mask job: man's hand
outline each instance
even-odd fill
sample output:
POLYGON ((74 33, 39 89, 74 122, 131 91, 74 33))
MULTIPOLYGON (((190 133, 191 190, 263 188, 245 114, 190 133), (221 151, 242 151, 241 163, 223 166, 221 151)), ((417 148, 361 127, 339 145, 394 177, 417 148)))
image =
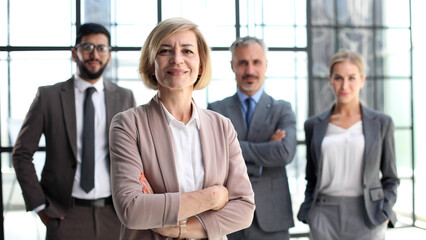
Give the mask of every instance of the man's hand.
POLYGON ((276 141, 277 142, 281 142, 286 136, 286 132, 285 130, 277 129, 275 133, 270 137, 269 141, 272 142, 276 141))
POLYGON ((50 217, 46 214, 44 210, 42 210, 38 212, 38 214, 41 220, 44 224, 45 225, 47 226, 47 224, 50 219, 50 217))
MULTIPOLYGON (((41 220, 46 227, 48 223, 50 219, 50 217, 44 212, 46 211, 42 210, 38 212, 38 214, 41 220)), ((63 217, 58 218, 61 220, 62 220, 65 218, 63 217)))

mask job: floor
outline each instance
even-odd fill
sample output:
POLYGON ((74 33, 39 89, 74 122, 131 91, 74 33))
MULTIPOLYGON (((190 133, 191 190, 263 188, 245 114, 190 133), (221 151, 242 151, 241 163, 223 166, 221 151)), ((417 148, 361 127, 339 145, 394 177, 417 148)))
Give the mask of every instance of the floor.
MULTIPOLYGON (((37 216, 31 212, 17 211, 10 211, 5 214, 4 219, 5 240, 41 240, 45 239, 45 228, 37 216), (23 231, 23 226, 25 226, 25 231, 23 231)), ((388 229, 386 235, 386 240, 399 240, 403 239, 410 240, 422 240, 426 239, 426 230, 424 229, 412 227, 402 227, 400 228, 392 229, 388 229)), ((291 238, 297 240, 308 240, 308 238, 291 238)))

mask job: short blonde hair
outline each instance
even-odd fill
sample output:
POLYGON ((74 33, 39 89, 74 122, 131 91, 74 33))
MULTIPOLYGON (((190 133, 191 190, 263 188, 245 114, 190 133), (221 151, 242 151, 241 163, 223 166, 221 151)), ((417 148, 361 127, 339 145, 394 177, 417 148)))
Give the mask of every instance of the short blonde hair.
POLYGON ((345 62, 349 62, 357 66, 361 77, 362 76, 364 75, 364 66, 363 61, 361 57, 358 53, 348 50, 341 50, 334 54, 330 61, 329 68, 329 76, 330 78, 333 74, 333 70, 334 66, 338 63, 345 62))
POLYGON ((142 48, 139 64, 139 73, 144 84, 149 88, 156 90, 158 89, 158 83, 154 75, 153 77, 155 60, 157 53, 160 47, 164 42, 167 39, 172 35, 177 32, 189 30, 193 31, 196 35, 200 59, 200 63, 202 71, 198 79, 194 84, 194 89, 196 90, 205 88, 210 83, 212 74, 212 69, 210 55, 210 49, 203 35, 199 30, 197 25, 187 19, 181 18, 172 18, 160 22, 151 32, 147 38, 142 48))

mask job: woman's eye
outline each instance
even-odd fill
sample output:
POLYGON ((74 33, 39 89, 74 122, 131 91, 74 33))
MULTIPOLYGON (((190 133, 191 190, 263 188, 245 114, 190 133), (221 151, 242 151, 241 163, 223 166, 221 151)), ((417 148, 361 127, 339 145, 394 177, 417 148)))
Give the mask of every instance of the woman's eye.
POLYGON ((185 50, 183 51, 185 54, 189 54, 194 53, 190 50, 185 50))
POLYGON ((169 49, 160 49, 159 52, 159 54, 164 54, 169 53, 172 51, 169 49))

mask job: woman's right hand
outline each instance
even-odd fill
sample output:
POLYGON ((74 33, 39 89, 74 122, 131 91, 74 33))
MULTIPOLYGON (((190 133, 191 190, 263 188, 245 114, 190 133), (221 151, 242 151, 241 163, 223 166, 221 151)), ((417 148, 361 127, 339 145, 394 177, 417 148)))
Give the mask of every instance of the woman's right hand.
POLYGON ((142 171, 141 176, 139 179, 143 187, 142 188, 142 193, 148 194, 152 194, 154 193, 150 185, 143 172, 142 171))

